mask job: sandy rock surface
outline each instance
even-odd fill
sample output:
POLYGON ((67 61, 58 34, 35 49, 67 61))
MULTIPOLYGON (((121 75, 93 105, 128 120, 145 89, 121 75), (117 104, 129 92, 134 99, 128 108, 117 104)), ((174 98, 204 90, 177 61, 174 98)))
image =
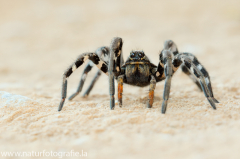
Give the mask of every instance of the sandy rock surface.
MULTIPOLYGON (((51 152, 83 152, 87 152, 87 158, 182 158, 186 159, 199 158, 211 159, 240 158, 240 77, 239 73, 240 63, 240 0, 225 0, 200 1, 195 0, 165 1, 129 1, 125 0, 119 1, 81 1, 75 0, 65 1, 61 0, 49 1, 12 0, 10 1, 0 1, 0 119, 0 152, 51 152), (96 66, 89 74, 82 93, 71 101, 66 101, 62 111, 57 111, 60 100, 62 73, 76 58, 81 53, 94 50, 100 46, 109 46, 111 39, 116 36, 121 36, 124 41, 123 52, 125 60, 132 49, 143 49, 153 63, 158 64, 158 55, 163 46, 163 42, 168 39, 174 40, 178 46, 179 51, 190 52, 196 55, 201 63, 206 67, 211 77, 214 95, 220 102, 217 106, 217 110, 213 110, 204 96, 190 79, 178 69, 173 78, 167 113, 164 115, 160 113, 161 107, 164 82, 158 83, 155 92, 155 99, 152 110, 145 107, 148 99, 148 87, 141 88, 124 85, 123 108, 109 109, 108 77, 103 74, 88 97, 81 97, 97 70, 96 66)), ((84 66, 82 66, 69 77, 68 96, 75 92, 84 66)), ((16 157, 11 158, 27 158, 25 157, 16 157)), ((71 156, 68 158, 80 158, 71 156)), ((46 158, 42 156, 38 158, 46 158)))

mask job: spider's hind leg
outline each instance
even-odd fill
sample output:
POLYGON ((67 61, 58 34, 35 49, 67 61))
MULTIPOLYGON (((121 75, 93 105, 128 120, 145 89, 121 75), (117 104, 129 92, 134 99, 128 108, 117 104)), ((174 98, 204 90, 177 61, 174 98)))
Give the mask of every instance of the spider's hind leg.
POLYGON ((189 53, 179 53, 177 49, 176 44, 171 40, 167 40, 164 44, 164 48, 162 52, 160 53, 159 58, 159 64, 157 70, 154 74, 155 78, 156 76, 156 81, 158 82, 165 79, 165 81, 163 97, 164 100, 162 104, 162 113, 166 113, 167 105, 169 97, 171 82, 172 75, 175 73, 181 64, 183 68, 183 72, 189 75, 191 74, 195 79, 196 83, 203 91, 206 97, 213 109, 216 109, 215 103, 219 103, 214 97, 211 85, 210 77, 206 69, 200 63, 194 55, 189 53))
POLYGON ((61 111, 65 101, 67 94, 67 80, 74 71, 82 65, 85 61, 89 59, 90 60, 103 72, 107 75, 108 75, 108 66, 107 62, 106 62, 100 58, 98 54, 89 52, 90 53, 85 53, 81 54, 73 64, 65 71, 63 75, 62 86, 62 98, 59 105, 58 110, 59 111, 61 111))
POLYGON ((192 80, 197 86, 200 90, 201 92, 202 90, 201 86, 198 80, 196 80, 196 79, 191 73, 185 65, 182 65, 181 68, 184 73, 192 79, 192 80))
MULTIPOLYGON (((80 80, 78 87, 76 92, 72 94, 69 98, 69 100, 71 100, 77 96, 81 91, 85 81, 88 74, 91 70, 94 64, 92 61, 89 61, 85 68, 80 80)), ((108 47, 101 47, 97 49, 96 52, 100 58, 104 59, 104 61, 108 61, 109 50, 108 47)), ((83 97, 88 96, 94 85, 96 81, 97 81, 101 74, 101 71, 97 71, 97 72, 90 85, 84 94, 83 97)))
POLYGON ((178 57, 175 57, 183 62, 183 63, 191 73, 191 74, 195 76, 195 78, 199 81, 201 88, 203 91, 205 95, 205 96, 209 102, 213 109, 216 109, 215 103, 219 103, 214 97, 211 85, 210 77, 206 69, 200 63, 195 56, 189 53, 182 53, 176 56, 178 57))
POLYGON ((78 95, 81 91, 87 76, 87 75, 91 70, 93 66, 91 65, 93 65, 91 61, 90 60, 85 68, 80 80, 78 87, 76 92, 72 94, 69 98, 69 100, 71 100, 78 95))
POLYGON ((94 85, 101 75, 101 71, 99 70, 98 70, 93 79, 91 82, 90 86, 89 86, 83 95, 83 97, 84 97, 88 96, 92 89, 94 85))

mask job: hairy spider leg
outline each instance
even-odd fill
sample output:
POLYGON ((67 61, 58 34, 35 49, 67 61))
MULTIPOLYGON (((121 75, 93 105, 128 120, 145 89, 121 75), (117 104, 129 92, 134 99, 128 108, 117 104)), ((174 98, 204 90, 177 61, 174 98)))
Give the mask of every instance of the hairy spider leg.
POLYGON ((191 73, 185 65, 182 65, 181 68, 183 72, 184 73, 192 79, 192 80, 197 86, 200 90, 201 92, 202 90, 201 86, 199 82, 194 76, 194 75, 191 74, 191 73))
MULTIPOLYGON (((164 49, 169 50, 173 53, 174 57, 175 56, 179 53, 176 45, 172 40, 168 40, 166 41, 165 41, 164 45, 164 49)), ((202 92, 201 86, 198 80, 196 80, 196 78, 189 72, 188 68, 184 65, 182 65, 181 68, 183 72, 184 73, 189 76, 198 87, 202 92)), ((176 59, 173 63, 174 67, 175 68, 173 68, 175 72, 178 69, 179 63, 176 59)))
POLYGON ((220 103, 214 98, 213 94, 210 78, 206 69, 200 63, 194 55, 189 53, 179 53, 176 46, 174 42, 170 40, 169 40, 164 43, 164 48, 159 57, 160 61, 157 70, 154 74, 158 83, 160 81, 164 79, 165 79, 165 81, 163 97, 164 100, 162 104, 162 113, 165 113, 167 108, 167 103, 169 96, 171 84, 171 78, 175 71, 176 72, 180 65, 182 64, 182 67, 187 69, 187 74, 191 74, 191 76, 195 82, 203 91, 206 97, 213 109, 216 109, 215 103, 220 103), (169 65, 171 61, 172 65, 169 65))
POLYGON ((121 63, 123 63, 122 52, 122 48, 123 42, 121 38, 117 37, 115 37, 111 42, 110 47, 110 51, 109 66, 108 70, 109 82, 109 86, 110 104, 110 109, 112 109, 113 110, 115 106, 115 98, 114 96, 115 94, 114 77, 118 77, 120 75, 121 71, 121 63))
MULTIPOLYGON (((69 98, 69 100, 71 100, 77 96, 81 91, 85 81, 88 74, 92 69, 93 65, 94 65, 92 61, 89 61, 85 68, 83 72, 78 86, 76 92, 72 94, 69 98)), ((98 56, 106 61, 109 58, 105 58, 109 55, 109 48, 107 47, 101 47, 97 49, 95 53, 99 55, 98 56)), ((95 75, 89 86, 83 95, 83 97, 88 96, 94 85, 99 78, 101 74, 101 71, 98 70, 95 75)))
MULTIPOLYGON (((163 52, 165 50, 172 51, 170 52, 174 55, 171 56, 173 56, 177 55, 179 53, 176 45, 172 40, 166 40, 164 43, 164 49, 160 52, 159 57, 159 61, 158 65, 157 70, 154 74, 155 78, 156 76, 156 81, 159 82, 165 79, 164 69, 164 65, 163 52)), ((173 73, 176 72, 178 68, 181 64, 181 62, 179 65, 178 61, 174 60, 173 63, 173 73)))
POLYGON ((170 89, 171 85, 171 81, 173 73, 172 59, 172 55, 170 51, 168 50, 164 50, 162 54, 163 54, 163 58, 164 70, 165 78, 166 76, 165 82, 163 96, 162 109, 162 113, 165 113, 166 112, 167 104, 169 97, 170 89))
POLYGON ((84 97, 88 96, 94 85, 101 75, 101 72, 102 71, 98 70, 90 84, 86 91, 84 92, 83 97, 84 97))
POLYGON ((121 75, 119 76, 118 77, 118 97, 119 107, 122 107, 122 98, 123 86, 123 82, 125 75, 121 75))
POLYGON ((91 61, 89 61, 84 70, 81 77, 78 87, 77 86, 77 91, 71 95, 68 99, 71 100, 78 95, 81 91, 87 76, 87 75, 91 70, 93 66, 91 61))
POLYGON ((156 80, 154 76, 152 74, 151 77, 149 89, 149 94, 148 105, 147 103, 148 108, 151 108, 154 100, 154 92, 156 85, 156 80))
POLYGON ((195 77, 198 80, 205 95, 210 104, 213 108, 214 109, 216 109, 215 103, 219 103, 214 97, 211 85, 210 77, 206 69, 200 63, 195 56, 189 53, 182 53, 176 56, 178 57, 175 57, 183 62, 183 63, 188 69, 195 77))
POLYGON ((108 75, 108 66, 106 62, 101 59, 100 58, 96 53, 95 53, 87 52, 89 53, 84 53, 80 55, 74 63, 65 71, 63 75, 62 86, 62 98, 58 108, 58 111, 61 111, 65 101, 67 94, 67 78, 88 59, 92 61, 101 71, 108 75))
MULTIPOLYGON (((202 92, 201 86, 198 80, 189 72, 188 68, 184 65, 182 65, 180 64, 183 63, 181 61, 174 59, 173 60, 173 73, 177 71, 178 67, 181 65, 181 69, 182 69, 183 73, 184 73, 189 76, 192 80, 197 86, 202 92)), ((166 50, 170 50, 173 54, 175 56, 179 53, 176 45, 172 40, 167 40, 166 42, 165 40, 164 47, 166 50)), ((164 72, 164 68, 163 59, 162 62, 159 62, 157 72, 156 71, 155 76, 159 77, 161 78, 157 78, 157 82, 163 80, 164 76, 165 78, 164 72)), ((160 58, 161 60, 162 58, 162 53, 161 51, 160 58)))

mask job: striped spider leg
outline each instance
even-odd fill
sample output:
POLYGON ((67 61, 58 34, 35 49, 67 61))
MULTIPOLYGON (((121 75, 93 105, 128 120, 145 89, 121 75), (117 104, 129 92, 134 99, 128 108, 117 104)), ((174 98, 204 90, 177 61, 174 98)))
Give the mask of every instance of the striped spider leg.
POLYGON ((219 103, 214 97, 212 89, 210 77, 207 71, 204 67, 193 54, 189 53, 181 53, 176 56, 176 57, 179 61, 181 60, 184 65, 188 68, 189 72, 191 72, 191 73, 199 83, 203 92, 204 92, 205 96, 209 102, 213 109, 216 109, 215 103, 219 103))
MULTIPOLYGON (((81 77, 79 84, 77 88, 77 91, 74 93, 69 97, 69 100, 71 100, 77 96, 81 91, 85 81, 88 74, 92 69, 92 68, 94 65, 95 64, 91 61, 89 61, 84 70, 81 77)), ((106 62, 108 63, 109 55, 109 48, 107 47, 101 47, 97 49, 95 53, 102 59, 106 62)), ((94 85, 99 78, 101 74, 102 71, 100 70, 98 70, 95 75, 89 86, 83 95, 83 97, 88 96, 94 85)))
POLYGON ((197 85, 199 87, 202 89, 206 97, 213 109, 216 109, 215 103, 220 103, 214 98, 213 94, 209 75, 205 68, 200 63, 195 56, 189 53, 178 53, 176 45, 173 41, 169 40, 165 42, 163 51, 161 52, 159 65, 157 71, 155 74, 156 78, 157 76, 157 81, 159 81, 165 79, 162 108, 162 113, 165 113, 167 108, 167 104, 169 97, 171 82, 172 75, 176 72, 179 67, 182 66, 182 70, 193 79, 193 80, 197 85))
POLYGON ((108 75, 108 66, 107 62, 100 58, 98 54, 97 53, 89 52, 88 53, 84 53, 80 55, 74 63, 65 71, 63 75, 62 86, 62 92, 61 94, 62 98, 58 108, 58 111, 61 111, 65 101, 67 94, 67 80, 74 71, 82 65, 85 61, 89 59, 90 60, 103 72, 108 75))
MULTIPOLYGON (((85 62, 90 59, 90 61, 85 68, 83 73, 78 87, 76 92, 72 95, 70 96, 69 100, 73 99, 81 90, 85 81, 86 77, 88 73, 92 68, 93 64, 95 64, 101 71, 102 72, 109 76, 109 81, 113 81, 108 85, 110 86, 109 90, 110 96, 110 108, 113 109, 115 105, 114 100, 114 77, 118 78, 118 76, 121 72, 121 64, 123 63, 122 50, 122 39, 117 37, 113 39, 111 43, 110 48, 106 47, 102 47, 100 48, 95 52, 90 52, 81 54, 73 64, 65 71, 63 75, 62 88, 62 98, 57 111, 61 111, 65 101, 67 94, 67 80, 74 71, 78 68, 85 62), (108 66, 113 66, 111 67, 108 66)), ((94 84, 100 75, 100 71, 98 71, 95 76, 92 82, 88 88, 84 95, 88 95, 94 85, 94 84)))
POLYGON ((121 72, 121 67, 124 62, 122 52, 122 48, 123 42, 121 38, 117 37, 115 37, 111 42, 110 46, 110 50, 109 67, 108 73, 109 79, 109 86, 110 104, 110 109, 112 109, 112 111, 115 107, 115 99, 114 94, 115 96, 115 90, 114 79, 119 77, 118 81, 121 81, 119 82, 118 83, 118 90, 119 104, 120 108, 122 104, 122 99, 123 83, 123 79, 122 81, 123 76, 120 76, 121 72))

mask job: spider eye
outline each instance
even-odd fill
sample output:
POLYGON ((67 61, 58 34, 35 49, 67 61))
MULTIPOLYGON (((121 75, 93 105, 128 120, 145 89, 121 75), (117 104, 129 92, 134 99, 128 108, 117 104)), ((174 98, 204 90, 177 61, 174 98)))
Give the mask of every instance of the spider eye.
POLYGON ((139 53, 138 55, 141 59, 144 55, 143 53, 139 53))
POLYGON ((132 58, 135 57, 135 53, 131 53, 130 57, 132 58))

